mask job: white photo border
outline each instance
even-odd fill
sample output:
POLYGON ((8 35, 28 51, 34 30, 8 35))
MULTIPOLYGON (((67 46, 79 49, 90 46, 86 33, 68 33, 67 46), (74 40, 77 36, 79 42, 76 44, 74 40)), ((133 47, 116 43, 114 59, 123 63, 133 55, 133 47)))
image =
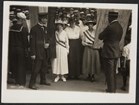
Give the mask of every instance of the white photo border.
POLYGON ((122 4, 102 3, 75 3, 55 2, 34 2, 8 1, 4 1, 3 12, 3 27, 2 54, 2 85, 1 90, 2 88, 1 96, 2 100, 1 98, 2 103, 135 103, 136 101, 136 78, 137 50, 137 37, 138 9, 138 5, 136 4, 122 4), (9 20, 9 9, 10 5, 21 5, 32 6, 61 7, 74 7, 91 8, 110 9, 131 9, 132 11, 132 27, 133 25, 132 32, 131 51, 131 59, 132 57, 131 64, 131 69, 132 71, 130 75, 130 82, 129 93, 126 94, 120 93, 111 94, 107 93, 97 93, 93 92, 88 93, 84 92, 71 92, 65 91, 67 92, 60 91, 34 90, 21 90, 7 89, 7 73, 8 61, 7 57, 8 53, 8 40, 9 20))

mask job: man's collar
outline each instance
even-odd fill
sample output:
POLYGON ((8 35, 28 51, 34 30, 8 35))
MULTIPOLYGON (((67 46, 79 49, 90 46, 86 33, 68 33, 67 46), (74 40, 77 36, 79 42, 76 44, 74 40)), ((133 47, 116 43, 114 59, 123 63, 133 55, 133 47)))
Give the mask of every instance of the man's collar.
POLYGON ((115 22, 119 20, 113 20, 110 24, 114 23, 115 22))
POLYGON ((44 25, 38 22, 38 26, 39 24, 42 28, 44 25))

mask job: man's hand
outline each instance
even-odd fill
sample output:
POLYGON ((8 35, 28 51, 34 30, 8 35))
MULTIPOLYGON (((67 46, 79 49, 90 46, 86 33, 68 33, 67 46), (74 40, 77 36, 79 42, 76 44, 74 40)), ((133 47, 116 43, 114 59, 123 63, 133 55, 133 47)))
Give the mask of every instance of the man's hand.
POLYGON ((35 60, 36 56, 34 55, 30 57, 32 58, 31 59, 35 60))
POLYGON ((45 43, 44 46, 45 50, 46 49, 49 47, 49 43, 45 43))

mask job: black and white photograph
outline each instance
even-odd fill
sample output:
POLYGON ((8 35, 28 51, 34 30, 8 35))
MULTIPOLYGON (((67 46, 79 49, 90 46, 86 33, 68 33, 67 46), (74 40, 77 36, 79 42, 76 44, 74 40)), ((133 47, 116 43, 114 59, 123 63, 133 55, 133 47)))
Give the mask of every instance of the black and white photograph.
POLYGON ((87 3, 69 3, 61 2, 63 3, 53 2, 31 2, 5 1, 3 8, 3 18, 2 63, 2 90, 1 94, 3 103, 75 103, 135 103, 136 99, 136 73, 137 51, 137 22, 138 16, 137 12, 138 6, 137 4, 133 4, 87 3))

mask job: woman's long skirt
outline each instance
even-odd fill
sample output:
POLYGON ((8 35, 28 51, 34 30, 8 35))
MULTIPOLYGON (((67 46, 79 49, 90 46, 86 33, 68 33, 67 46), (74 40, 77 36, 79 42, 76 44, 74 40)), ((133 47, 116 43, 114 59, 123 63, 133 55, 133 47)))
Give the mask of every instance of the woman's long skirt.
POLYGON ((88 48, 90 47, 85 47, 83 57, 83 62, 82 69, 83 75, 88 76, 88 74, 92 75, 93 74, 99 73, 101 66, 100 65, 99 50, 88 48))
POLYGON ((23 85, 27 84, 26 83, 26 72, 25 57, 25 51, 24 53, 25 50, 23 48, 19 47, 14 47, 10 48, 9 56, 11 58, 9 59, 10 61, 10 69, 12 72, 15 78, 16 84, 23 85))
POLYGON ((70 46, 68 59, 69 69, 69 77, 79 77, 79 76, 81 73, 80 69, 81 71, 81 58, 82 60, 81 55, 81 40, 79 39, 70 39, 69 42, 69 46, 70 46))
POLYGON ((52 68, 53 74, 59 75, 62 74, 60 75, 68 74, 68 56, 67 49, 60 45, 56 45, 56 58, 53 59, 52 64, 52 68))

